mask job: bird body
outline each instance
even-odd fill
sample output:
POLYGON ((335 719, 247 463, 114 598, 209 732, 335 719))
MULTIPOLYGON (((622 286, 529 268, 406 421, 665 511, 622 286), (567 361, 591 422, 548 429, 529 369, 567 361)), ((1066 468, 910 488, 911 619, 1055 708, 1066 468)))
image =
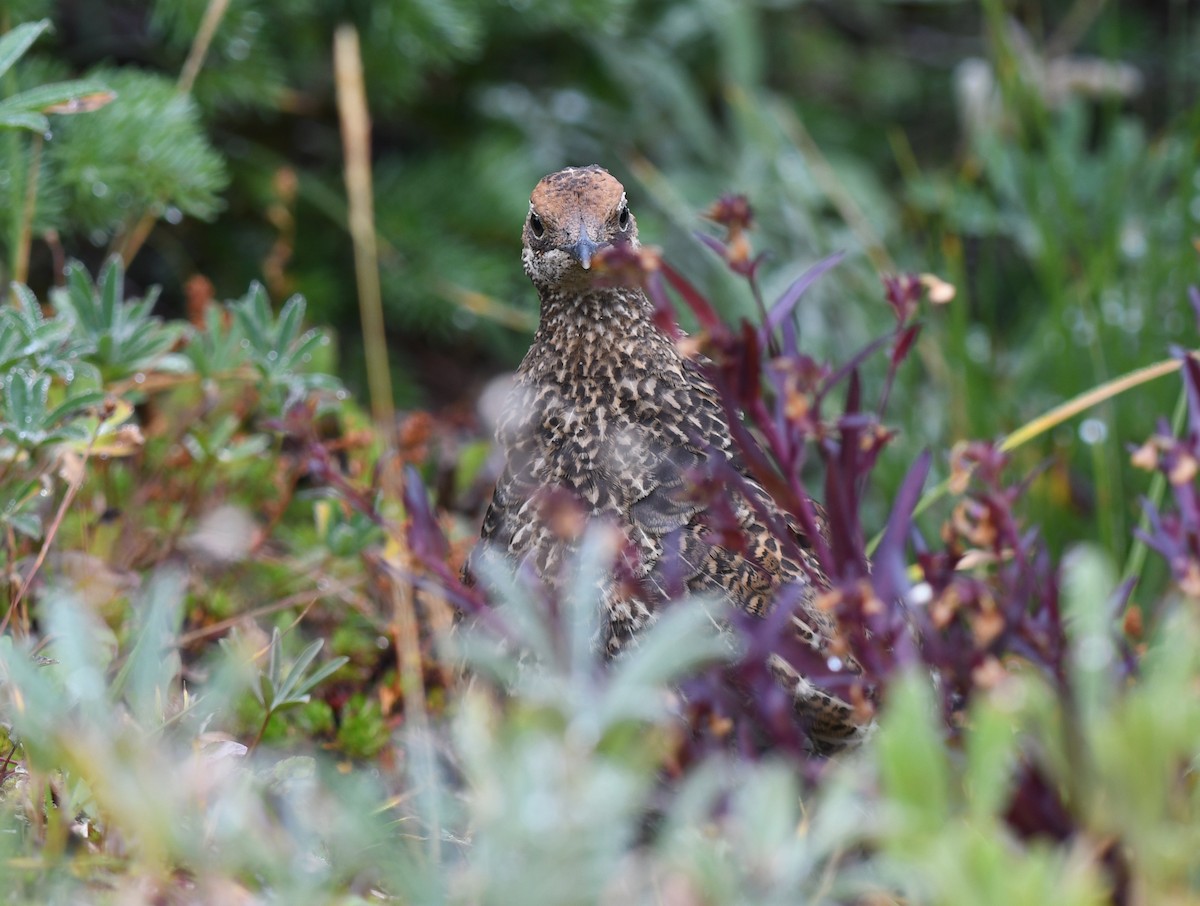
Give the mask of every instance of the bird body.
MULTIPOLYGON (((713 594, 752 614, 764 614, 781 587, 799 586, 802 605, 794 621, 798 634, 815 647, 823 647, 831 636, 832 620, 813 605, 819 568, 788 556, 769 523, 788 524, 765 490, 748 475, 725 498, 742 537, 740 543, 716 538, 705 522, 705 505, 689 487, 689 476, 711 457, 722 457, 741 471, 720 395, 701 370, 654 321, 652 304, 640 288, 598 285, 590 266, 594 252, 613 241, 638 245, 637 228, 620 183, 600 167, 568 168, 543 178, 533 192, 524 230, 523 264, 541 299, 539 326, 530 349, 520 366, 496 434, 507 459, 482 528, 482 540, 515 561, 529 561, 541 576, 553 579, 578 546, 580 523, 604 522, 622 533, 631 585, 610 576, 601 590, 600 646, 610 655, 619 654, 655 616, 671 577, 693 592, 713 594), (561 519, 565 496, 582 520, 561 519)), ((860 734, 849 705, 813 687, 782 659, 773 658, 771 668, 796 697, 798 707, 820 740, 844 741, 860 734)))

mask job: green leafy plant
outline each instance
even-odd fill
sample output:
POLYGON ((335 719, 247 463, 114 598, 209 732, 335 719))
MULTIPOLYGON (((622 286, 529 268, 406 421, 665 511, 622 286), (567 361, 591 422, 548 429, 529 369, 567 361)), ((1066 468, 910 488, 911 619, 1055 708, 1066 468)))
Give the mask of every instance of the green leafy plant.
POLYGON ((13 303, 0 308, 0 369, 9 369, 19 365, 41 372, 51 373, 68 383, 76 381, 92 385, 99 384, 99 375, 92 366, 81 358, 95 349, 90 339, 76 334, 69 319, 58 317, 46 317, 36 297, 25 285, 12 284, 13 303))
POLYGON ((40 511, 42 503, 49 494, 48 480, 42 477, 23 477, 17 478, 8 478, 0 488, 0 523, 19 535, 32 539, 41 538, 43 530, 43 519, 40 511))
POLYGON ((95 365, 106 384, 130 378, 151 369, 162 372, 183 370, 188 360, 169 352, 184 333, 182 325, 165 323, 152 313, 157 297, 157 290, 153 288, 145 299, 126 299, 124 295, 125 273, 121 261, 114 256, 105 264, 95 284, 82 263, 72 262, 68 267, 66 288, 53 293, 54 304, 62 313, 73 321, 75 334, 89 345, 84 358, 95 365))
POLYGON ((51 379, 48 375, 36 375, 19 368, 9 369, 2 379, 3 398, 0 402, 0 439, 7 440, 18 448, 31 451, 48 444, 72 440, 85 440, 88 435, 87 426, 72 417, 80 411, 103 401, 106 395, 101 391, 78 391, 70 394, 60 403, 51 409, 49 402, 51 379))
MULTIPOLYGON (((46 113, 68 113, 102 106, 112 99, 113 94, 101 79, 82 79, 46 84, 10 95, 0 100, 0 128, 18 128, 42 134, 49 130, 50 123, 46 113)), ((7 73, 29 49, 38 38, 51 28, 50 20, 43 19, 36 22, 22 23, 0 37, 0 77, 7 73)))
POLYGON ((276 317, 273 313, 264 288, 256 282, 244 298, 232 304, 232 310, 243 339, 249 361, 263 379, 268 398, 276 411, 282 412, 314 390, 336 391, 340 384, 329 376, 311 371, 310 366, 317 349, 329 343, 328 337, 318 329, 304 330, 305 299, 296 295, 286 302, 276 317))
MULTIPOLYGON (((9 168, 0 190, 8 195, 9 227, 3 236, 10 252, 9 263, 12 278, 24 282, 28 265, 33 230, 36 222, 45 227, 44 219, 38 216, 38 194, 45 184, 43 173, 43 143, 50 135, 48 114, 88 113, 106 105, 114 98, 113 93, 99 80, 86 79, 34 84, 0 99, 0 129, 8 132, 0 148, 0 156, 9 168), (34 132, 33 137, 26 139, 19 132, 34 132)), ((50 20, 44 19, 18 25, 0 36, 0 80, 10 88, 18 81, 29 83, 21 73, 12 71, 14 66, 40 36, 50 29, 50 20)))
POLYGON ((262 722, 251 746, 256 747, 261 740, 272 717, 281 711, 307 704, 314 688, 348 662, 347 657, 336 657, 308 672, 324 644, 324 639, 318 639, 306 647, 289 666, 285 666, 282 651, 282 637, 279 630, 275 628, 268 649, 268 662, 252 689, 264 712, 262 722))
POLYGON ((337 734, 337 742, 342 752, 349 757, 362 759, 374 757, 389 743, 391 734, 377 701, 368 698, 361 693, 355 693, 341 709, 337 734))
MULTIPOLYGON (((149 215, 151 225, 160 218, 177 221, 183 216, 211 219, 221 209, 220 194, 229 181, 224 160, 212 147, 202 127, 199 111, 193 99, 162 75, 131 69, 98 69, 95 77, 113 89, 118 100, 95 114, 66 123, 46 153, 67 196, 66 209, 74 217, 69 229, 99 232, 102 237, 121 231, 125 244, 132 241, 140 216, 149 215)), ((130 258, 137 248, 123 249, 130 258)))

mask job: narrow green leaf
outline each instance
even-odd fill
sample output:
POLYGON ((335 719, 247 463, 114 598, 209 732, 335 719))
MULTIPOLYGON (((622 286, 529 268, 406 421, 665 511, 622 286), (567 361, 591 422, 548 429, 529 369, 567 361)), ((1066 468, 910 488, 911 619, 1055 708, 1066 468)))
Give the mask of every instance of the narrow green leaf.
POLYGON ((67 266, 67 291, 64 295, 67 303, 82 326, 93 336, 99 335, 103 330, 98 305, 96 304, 94 290, 86 267, 77 260, 72 260, 67 266))
POLYGON ((0 38, 0 76, 7 72, 19 58, 23 56, 34 42, 52 26, 49 19, 43 19, 36 22, 24 23, 13 28, 0 38))
POLYGON ((277 626, 273 631, 268 654, 268 668, 265 676, 270 680, 273 687, 277 687, 280 673, 280 660, 281 634, 277 626))
POLYGON ((279 697, 284 700, 293 698, 296 691, 300 687, 304 672, 319 653, 324 644, 324 639, 318 639, 304 649, 293 664, 278 689, 279 697))
POLYGON ((258 676, 258 682, 252 685, 252 690, 259 702, 268 712, 274 710, 275 703, 276 699, 274 686, 268 674, 263 673, 258 676))
POLYGON ((318 668, 306 677, 297 691, 307 695, 322 682, 337 671, 345 664, 349 662, 349 658, 345 656, 338 656, 318 668))
POLYGON ((256 351, 265 351, 270 344, 263 330, 263 325, 258 313, 266 302, 263 290, 260 284, 254 283, 247 295, 234 308, 235 319, 256 351))
POLYGON ((278 352, 285 353, 299 335, 305 309, 305 301, 303 297, 298 295, 293 295, 285 304, 279 316, 275 339, 275 345, 278 352))
POLYGON ((321 344, 324 334, 320 329, 313 329, 303 335, 294 349, 289 352, 288 358, 294 368, 300 368, 306 364, 303 358, 307 355, 311 356, 313 350, 321 344))
POLYGON ((17 370, 7 375, 5 381, 6 394, 5 407, 9 415, 9 420, 17 431, 24 431, 29 425, 29 405, 30 389, 28 381, 30 376, 23 370, 17 370))
POLYGON ((90 390, 70 396, 48 414, 44 421, 49 426, 57 425, 68 416, 88 407, 102 404, 108 395, 104 391, 96 390, 90 390))
POLYGON ((1017 734, 1013 715, 994 701, 982 698, 974 704, 965 743, 966 755, 966 772, 964 783, 969 809, 979 821, 995 816, 1002 806, 1012 782, 1017 734))
POLYGON ((39 304, 36 296, 26 285, 13 281, 10 285, 11 291, 16 295, 19 309, 28 317, 39 321, 43 320, 39 304))
POLYGON ((50 123, 46 117, 38 113, 22 112, 10 112, 8 113, 0 113, 0 127, 13 128, 19 128, 41 133, 48 131, 50 123))
POLYGON ((47 113, 47 108, 68 103, 88 96, 109 93, 104 84, 93 80, 76 80, 42 85, 11 96, 0 102, 0 116, 12 113, 47 113))
POLYGON ((891 689, 876 740, 876 749, 883 786, 889 798, 901 809, 907 826, 913 833, 913 845, 919 845, 921 841, 915 838, 922 834, 936 835, 950 817, 952 775, 935 715, 935 699, 927 678, 910 674, 896 682, 891 689))
POLYGON ((120 315, 119 308, 122 296, 124 277, 123 265, 120 258, 114 255, 108 259, 101 272, 99 282, 99 286, 101 298, 101 311, 104 324, 110 329, 116 328, 120 315))

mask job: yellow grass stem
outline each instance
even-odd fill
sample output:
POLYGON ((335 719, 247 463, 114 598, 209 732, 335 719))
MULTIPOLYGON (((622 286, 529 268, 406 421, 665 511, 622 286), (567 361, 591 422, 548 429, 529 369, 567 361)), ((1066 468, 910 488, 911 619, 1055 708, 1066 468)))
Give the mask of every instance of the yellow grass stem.
POLYGON ((31 245, 33 220, 36 212, 37 192, 44 137, 40 134, 35 134, 31 142, 29 170, 26 179, 25 194, 17 249, 15 254, 13 280, 17 283, 26 284, 31 245))
POLYGON ((334 43, 334 72, 345 159, 344 171, 348 202, 348 224, 354 250, 360 313, 372 416, 377 426, 390 432, 393 420, 393 401, 383 314, 373 202, 370 151, 370 122, 366 96, 358 34, 353 26, 343 25, 336 31, 334 43))
POLYGON ((1046 432, 1076 415, 1100 403, 1119 395, 1127 390, 1178 370, 1181 363, 1173 359, 1159 362, 1136 370, 1115 378, 1071 399, 1029 422, 1008 435, 1000 445, 1000 450, 1009 451, 1046 432))
POLYGON ((197 77, 202 68, 213 39, 230 4, 230 0, 210 0, 207 6, 183 67, 177 83, 178 90, 184 94, 190 93, 197 77))
MULTIPOLYGON (((1073 417, 1101 403, 1114 398, 1127 391, 1178 370, 1182 363, 1172 358, 1133 371, 1103 383, 1065 402, 1034 419, 1007 435, 1000 444, 1001 451, 1010 451, 1047 432, 1073 417)), ((919 515, 944 496, 950 487, 948 478, 930 490, 921 498, 914 511, 914 515, 919 515)), ((873 553, 882 537, 882 531, 867 544, 868 556, 873 553)))

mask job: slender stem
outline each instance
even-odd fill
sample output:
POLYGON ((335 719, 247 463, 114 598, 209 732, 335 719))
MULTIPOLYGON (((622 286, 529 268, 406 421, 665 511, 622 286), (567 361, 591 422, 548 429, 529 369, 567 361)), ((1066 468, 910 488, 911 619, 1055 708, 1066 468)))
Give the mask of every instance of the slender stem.
POLYGON ((81 487, 86 477, 87 465, 94 444, 98 436, 102 422, 98 422, 64 495, 63 499, 47 532, 41 548, 21 586, 0 623, 0 634, 4 631, 25 597, 45 560, 62 523, 68 509, 81 487))
POLYGON ((1055 31, 1046 43, 1045 55, 1049 58, 1063 56, 1071 51, 1088 30, 1106 5, 1106 0, 1077 0, 1072 7, 1059 23, 1055 31))
MULTIPOLYGON (((5 287, 12 280, 17 268, 17 259, 21 229, 21 208, 14 204, 7 213, 5 240, 9 250, 8 272, 3 281, 5 287)), ((4 137, 6 142, 9 159, 16 162, 21 159, 23 137, 19 129, 9 129, 4 137)), ((22 190, 21 181, 24 177, 24 171, 18 166, 11 171, 13 186, 12 192, 14 199, 22 190)), ((10 291, 8 297, 15 302, 17 298, 15 292, 10 291)), ((12 78, 11 71, 5 75, 6 84, 12 78)))
POLYGON ((211 0, 208 4, 190 49, 189 54, 181 71, 177 84, 178 90, 184 94, 190 93, 197 77, 202 68, 213 39, 228 8, 231 0, 211 0))
POLYGON ((441 822, 434 754, 431 745, 420 645, 419 628, 415 607, 412 558, 407 548, 402 548, 399 554, 401 569, 391 571, 391 582, 394 618, 392 631, 406 719, 417 732, 414 742, 425 748, 422 759, 428 775, 426 785, 430 799, 429 819, 433 826, 429 836, 430 858, 433 865, 441 865, 441 822))
POLYGON ((1004 451, 1011 450, 1042 434, 1072 417, 1092 407, 1117 396, 1127 390, 1179 370, 1181 363, 1176 359, 1168 359, 1146 366, 1107 381, 1071 399, 1036 418, 1009 434, 1002 442, 1000 449, 1004 451))
POLYGON ((248 619, 255 619, 284 610, 289 610, 301 605, 304 612, 308 611, 314 604, 335 594, 343 595, 362 585, 362 580, 344 582, 334 587, 298 592, 265 605, 235 615, 198 629, 180 634, 176 643, 182 648, 215 636, 221 635, 229 629, 248 619))
MULTIPOLYGON (((189 94, 203 66, 213 39, 232 0, 209 0, 202 19, 177 82, 177 88, 180 94, 189 94)), ((137 221, 126 227, 114 242, 111 250, 121 256, 123 263, 127 266, 137 254, 157 223, 159 216, 160 203, 152 204, 137 221)))
POLYGON ((334 63, 337 98, 345 158, 345 180, 349 204, 349 228, 354 248, 358 294, 372 416, 378 426, 390 431, 393 420, 393 400, 382 305, 373 201, 370 155, 370 121, 366 97, 358 35, 353 26, 345 25, 336 30, 334 45, 334 63))
POLYGON ((32 225, 36 210, 37 191, 44 137, 40 134, 35 134, 31 142, 29 171, 25 188, 25 193, 13 265, 13 281, 24 284, 27 280, 32 233, 32 225))
POLYGON ((273 713, 272 709, 267 709, 265 713, 264 718, 253 740, 248 748, 248 752, 252 752, 256 750, 262 739, 267 729, 268 725, 273 713))
MULTIPOLYGON (((1141 575, 1149 548, 1143 538, 1135 535, 1122 575, 1122 583, 1141 575)), ((1166 487, 1166 477, 1162 471, 1155 471, 1146 498, 1150 507, 1157 509, 1161 503, 1166 487)), ((1172 432, 1176 437, 1181 433, 1187 410, 1187 401, 1186 388, 1180 391, 1172 419, 1172 432)), ((1137 527, 1143 532, 1149 530, 1149 507, 1144 507, 1137 527)))
POLYGON ((158 221, 158 213, 152 205, 132 227, 122 233, 123 239, 118 245, 116 252, 121 256, 123 263, 127 266, 137 254, 158 221))

